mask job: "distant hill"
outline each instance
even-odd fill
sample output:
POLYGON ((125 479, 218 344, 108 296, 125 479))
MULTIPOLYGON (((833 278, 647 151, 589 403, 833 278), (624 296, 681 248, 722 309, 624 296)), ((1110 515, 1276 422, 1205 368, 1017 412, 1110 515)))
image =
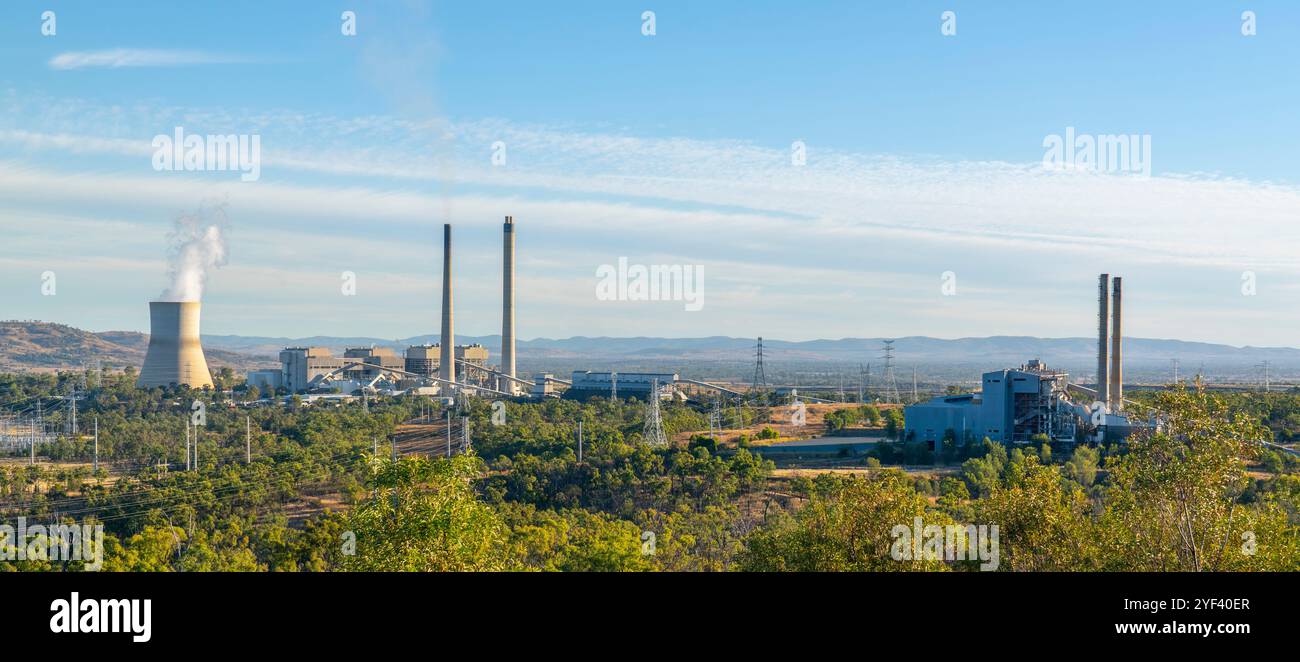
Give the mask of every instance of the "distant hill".
MULTIPOLYGON (((724 364, 733 375, 746 375, 744 366, 753 364, 755 339, 712 336, 695 338, 607 337, 538 338, 517 343, 521 369, 562 371, 581 368, 629 370, 647 368, 679 370, 699 376, 699 369, 718 374, 724 364)), ((909 371, 914 366, 937 377, 976 378, 981 370, 1016 366, 1034 357, 1083 377, 1095 371, 1095 339, 1010 336, 950 339, 912 336, 895 339, 897 365, 909 371)), ((97 360, 108 366, 142 365, 148 334, 118 331, 90 332, 59 324, 39 322, 0 322, 0 371, 47 370, 92 365, 97 360)), ((1164 339, 1128 338, 1125 343, 1125 367, 1135 377, 1157 379, 1171 371, 1171 359, 1179 359, 1185 377, 1203 368, 1221 378, 1252 379, 1258 365, 1267 360, 1277 378, 1300 376, 1300 349, 1285 347, 1245 347, 1164 339)), ((438 342, 436 334, 397 339, 321 336, 301 338, 222 335, 204 335, 205 355, 213 368, 227 366, 240 370, 278 365, 278 351, 289 346, 325 346, 339 353, 346 347, 377 345, 401 350, 410 345, 438 342)), ((848 338, 801 341, 763 340, 768 369, 777 371, 807 366, 853 366, 870 363, 880 370, 882 338, 848 338)), ((490 351, 494 362, 499 354, 500 336, 457 336, 458 343, 483 343, 490 351)))
MULTIPOLYGON (((17 321, 0 321, 0 371, 11 372, 61 370, 95 366, 97 360, 103 367, 118 368, 133 366, 138 369, 144 362, 149 336, 138 332, 112 331, 95 333, 56 323, 17 321)), ((276 362, 271 357, 205 347, 205 356, 211 368, 230 367, 238 371, 272 365, 276 362)))
MULTIPOLYGON (((756 339, 719 336, 692 338, 621 337, 578 337, 562 339, 542 338, 517 342, 519 354, 530 359, 561 358, 752 361, 756 339)), ((943 339, 921 336, 895 338, 896 358, 900 363, 969 362, 1021 363, 1033 357, 1060 363, 1095 362, 1096 340, 1092 338, 1041 338, 1025 336, 997 336, 978 338, 943 339)), ((1196 362, 1258 362, 1266 359, 1274 363, 1300 366, 1300 349, 1285 347, 1245 347, 1164 339, 1125 338, 1125 361, 1167 363, 1174 357, 1194 368, 1196 362)), ((317 336, 306 338, 231 336, 204 336, 205 347, 217 347, 233 351, 271 355, 288 346, 323 346, 335 349, 374 345, 402 349, 410 345, 438 342, 437 334, 398 339, 317 336)), ((778 360, 863 363, 880 359, 883 338, 848 338, 832 340, 790 341, 764 339, 765 355, 778 360)), ((500 336, 457 336, 458 344, 479 343, 488 347, 494 356, 499 352, 500 336)))

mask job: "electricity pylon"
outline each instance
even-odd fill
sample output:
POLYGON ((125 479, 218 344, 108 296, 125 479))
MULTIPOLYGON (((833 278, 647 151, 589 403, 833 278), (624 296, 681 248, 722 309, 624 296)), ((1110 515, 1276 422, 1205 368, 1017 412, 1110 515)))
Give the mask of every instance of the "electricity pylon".
POLYGON ((643 433, 644 440, 652 448, 668 447, 668 441, 663 429, 659 398, 659 384, 657 379, 652 381, 647 406, 647 410, 643 433))

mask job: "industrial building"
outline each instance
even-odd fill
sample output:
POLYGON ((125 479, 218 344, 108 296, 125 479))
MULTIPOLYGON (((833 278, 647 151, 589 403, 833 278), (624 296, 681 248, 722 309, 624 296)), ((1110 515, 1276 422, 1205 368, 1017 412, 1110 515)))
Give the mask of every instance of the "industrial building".
MULTIPOLYGON (((441 348, 439 344, 410 346, 402 357, 389 347, 346 348, 342 357, 333 356, 329 349, 321 347, 298 347, 286 348, 280 352, 281 371, 254 371, 247 374, 250 385, 267 385, 273 389, 282 386, 289 391, 296 393, 316 388, 347 387, 343 382, 353 382, 357 385, 372 385, 382 381, 392 389, 412 385, 398 382, 418 382, 420 378, 437 377, 440 367, 441 348)), ((474 385, 490 383, 489 351, 482 344, 459 345, 455 349, 455 358, 464 365, 464 378, 474 385)))
POLYGON ((350 362, 341 357, 334 357, 328 348, 318 347, 291 347, 281 351, 279 355, 281 366, 281 377, 280 384, 291 393, 303 392, 323 376, 340 370, 350 362))
MULTIPOLYGON (((247 382, 267 392, 282 388, 292 393, 333 390, 349 394, 358 389, 395 391, 432 389, 439 392, 460 388, 482 389, 502 395, 519 394, 523 386, 553 397, 556 379, 544 379, 540 389, 532 382, 518 378, 515 373, 514 250, 515 224, 512 216, 506 216, 503 226, 503 270, 502 351, 500 371, 492 369, 489 350, 481 344, 455 345, 451 224, 444 224, 441 317, 441 343, 409 346, 400 357, 391 347, 348 347, 340 358, 324 347, 287 347, 279 353, 281 369, 249 371, 247 382)), ((198 342, 198 303, 166 304, 151 304, 158 350, 152 340, 148 366, 169 362, 177 366, 169 371, 164 366, 149 371, 150 379, 172 384, 191 377, 194 385, 211 384, 198 342), (167 345, 186 348, 183 356, 167 345)))
POLYGON ((1088 420, 1088 409, 1072 402, 1068 395, 1068 375, 1050 369, 1040 361, 1032 360, 1018 368, 983 373, 981 393, 941 397, 906 407, 904 411, 906 436, 911 440, 928 443, 932 447, 950 433, 958 443, 988 439, 1005 443, 1026 443, 1039 434, 1056 441, 1080 441, 1081 421, 1088 420))
POLYGON ((351 359, 345 366, 342 374, 349 379, 360 381, 370 381, 384 376, 394 370, 401 370, 405 367, 403 357, 398 357, 390 347, 372 347, 346 348, 344 354, 344 359, 351 359))
POLYGON ((572 371, 572 383, 565 397, 583 399, 594 396, 616 397, 623 398, 628 397, 647 398, 655 381, 662 387, 669 387, 678 381, 678 375, 674 373, 604 372, 582 371, 572 371))
POLYGON ((267 369, 262 370, 251 370, 246 375, 246 381, 249 386, 255 387, 264 393, 270 392, 272 393, 278 389, 283 385, 282 378, 282 371, 278 369, 273 370, 267 369))
POLYGON ((1005 443, 1024 443, 1041 434, 1054 441, 1072 442, 1123 439, 1131 433, 1133 426, 1122 412, 1124 408, 1122 372, 1122 281, 1118 276, 1112 281, 1107 273, 1099 277, 1098 383, 1096 390, 1069 383, 1068 374, 1051 370, 1040 360, 1032 360, 1017 369, 1006 369, 983 373, 981 393, 946 396, 911 405, 904 409, 906 438, 936 448, 949 434, 959 444, 987 439, 1005 443), (1078 403, 1069 396, 1072 389, 1082 397, 1078 403))
MULTIPOLYGON (((440 368, 441 358, 441 343, 430 344, 410 346, 405 353, 404 368, 406 372, 421 376, 437 376, 440 368)), ((457 361, 472 372, 477 368, 483 370, 488 370, 489 350, 481 344, 474 343, 469 345, 459 345, 455 347, 454 354, 457 361)))

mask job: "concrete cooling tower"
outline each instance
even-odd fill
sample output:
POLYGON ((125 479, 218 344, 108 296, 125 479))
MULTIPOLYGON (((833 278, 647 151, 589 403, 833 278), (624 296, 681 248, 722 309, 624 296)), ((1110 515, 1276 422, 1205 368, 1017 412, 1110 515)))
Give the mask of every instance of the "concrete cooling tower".
POLYGON ((213 383, 200 343, 200 302, 194 301, 180 302, 156 302, 150 302, 151 332, 146 358, 138 379, 138 386, 144 387, 178 385, 183 384, 193 388, 212 387, 213 383))

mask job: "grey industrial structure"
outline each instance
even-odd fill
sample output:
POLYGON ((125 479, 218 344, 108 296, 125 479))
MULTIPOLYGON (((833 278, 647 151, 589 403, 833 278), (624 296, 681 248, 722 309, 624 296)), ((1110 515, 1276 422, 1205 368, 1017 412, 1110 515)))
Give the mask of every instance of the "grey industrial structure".
POLYGON ((514 254, 515 238, 513 216, 506 216, 503 226, 503 301, 500 372, 505 376, 499 380, 497 389, 511 393, 516 393, 516 382, 510 378, 516 377, 515 337, 514 272, 514 254))
POLYGON ((444 224, 443 249, 443 279, 441 329, 440 334, 441 344, 439 375, 440 379, 447 383, 454 383, 456 379, 456 372, 453 354, 454 340, 452 265, 451 224, 444 224))
POLYGON ((1089 440, 1122 439, 1132 432, 1133 425, 1123 413, 1122 344, 1121 312, 1122 308, 1121 277, 1113 278, 1113 292, 1108 292, 1112 281, 1107 273, 1099 277, 1099 323, 1097 388, 1093 390, 1069 382, 1067 373, 1051 370, 1039 360, 1032 360, 1018 368, 983 373, 981 392, 940 397, 904 408, 906 435, 908 439, 926 443, 933 449, 947 437, 960 444, 985 439, 1006 443, 1028 442, 1040 434, 1054 441, 1076 442, 1089 440), (1084 396, 1093 395, 1093 401, 1071 399, 1071 389, 1084 396), (1108 347, 1107 328, 1109 322, 1111 331, 1108 347))
POLYGON ((572 383, 565 396, 570 398, 583 399, 594 396, 607 396, 615 395, 620 398, 629 397, 645 398, 651 393, 654 383, 658 383, 661 387, 671 386, 678 381, 678 374, 674 373, 606 372, 597 372, 586 370, 572 371, 572 383))
POLYGON ((398 356, 393 349, 385 347, 347 348, 342 357, 334 356, 329 349, 321 347, 290 347, 280 351, 280 371, 259 370, 248 372, 248 383, 270 390, 282 388, 292 393, 337 389, 349 393, 357 389, 386 389, 395 391, 413 388, 431 388, 437 391, 463 386, 499 391, 502 395, 518 393, 517 384, 533 385, 515 377, 514 294, 514 221, 507 215, 503 229, 503 280, 502 363, 500 371, 493 370, 489 363, 489 350, 479 344, 455 345, 453 262, 450 224, 443 225, 443 277, 441 311, 441 343, 409 346, 403 356, 398 356))

